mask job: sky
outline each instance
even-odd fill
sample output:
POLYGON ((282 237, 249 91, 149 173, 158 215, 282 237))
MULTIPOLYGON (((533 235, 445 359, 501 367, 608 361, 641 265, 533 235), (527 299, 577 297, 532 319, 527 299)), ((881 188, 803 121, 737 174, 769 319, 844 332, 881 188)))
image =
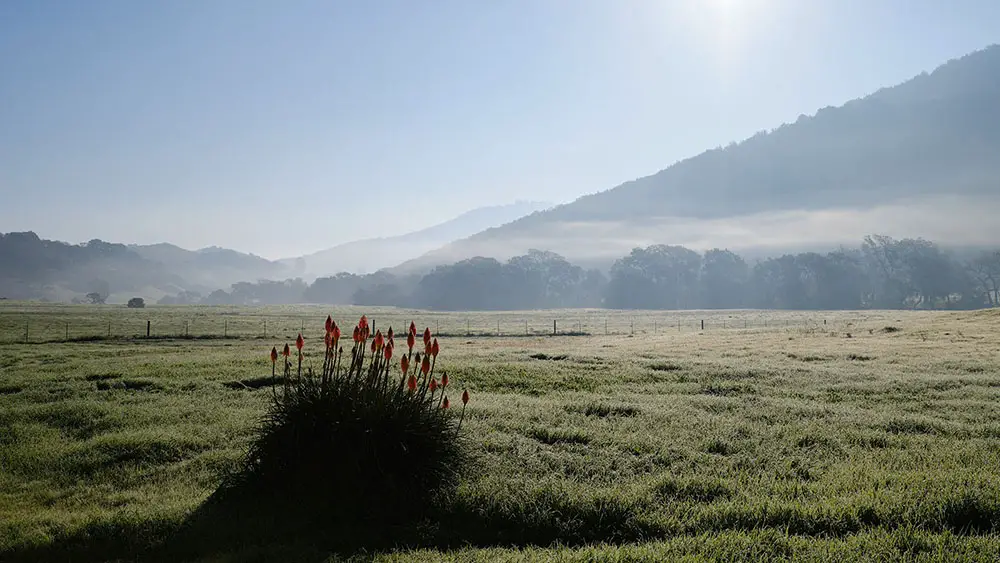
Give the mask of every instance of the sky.
POLYGON ((993 0, 319 0, 183 0, 139 2, 128 0, 6 0, 0 3, 0 232, 33 230, 43 237, 76 243, 94 239, 143 244, 170 242, 186 248, 221 246, 273 258, 301 255, 354 239, 396 235, 439 223, 470 209, 525 200, 564 202, 660 171, 677 161, 900 82, 967 53, 1000 42, 1000 3, 993 0))

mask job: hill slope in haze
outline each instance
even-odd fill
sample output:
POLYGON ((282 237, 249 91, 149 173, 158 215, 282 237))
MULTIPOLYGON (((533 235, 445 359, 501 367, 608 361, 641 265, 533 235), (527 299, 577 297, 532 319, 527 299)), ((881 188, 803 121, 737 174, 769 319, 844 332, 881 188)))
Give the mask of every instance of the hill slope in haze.
POLYGON ((0 296, 12 299, 46 299, 56 301, 69 301, 89 293, 98 293, 115 303, 124 302, 133 295, 142 296, 148 301, 183 290, 205 292, 229 286, 237 282, 271 277, 280 278, 287 272, 284 266, 259 257, 221 248, 213 248, 191 251, 167 244, 141 246, 112 243, 96 240, 77 245, 42 239, 32 232, 0 234, 0 296))
POLYGON ((493 206, 474 209, 445 222, 418 231, 391 237, 365 239, 346 243, 302 257, 285 259, 280 262, 292 267, 295 274, 311 278, 331 275, 341 272, 368 273, 398 264, 402 261, 414 258, 456 240, 468 237, 489 228, 499 226, 551 207, 551 203, 524 201, 519 201, 509 205, 493 206))
POLYGON ((406 264, 403 270, 414 270, 478 255, 505 258, 536 247, 551 250, 578 261, 627 253, 630 248, 655 243, 681 244, 696 248, 719 246, 743 249, 834 245, 859 238, 865 232, 887 232, 900 236, 924 236, 952 244, 986 244, 1000 236, 1000 222, 991 219, 1000 208, 1000 99, 1000 46, 993 46, 955 60, 905 82, 835 108, 830 107, 744 141, 708 151, 656 173, 460 241, 406 264))

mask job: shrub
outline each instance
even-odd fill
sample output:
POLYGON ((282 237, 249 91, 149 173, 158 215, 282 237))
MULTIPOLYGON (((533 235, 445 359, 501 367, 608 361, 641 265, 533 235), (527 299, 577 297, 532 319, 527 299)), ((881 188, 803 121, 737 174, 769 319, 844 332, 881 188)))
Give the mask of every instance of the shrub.
POLYGON ((127 303, 127 308, 144 308, 145 304, 144 299, 140 297, 132 297, 127 303))
POLYGON ((469 456, 459 435, 468 393, 462 393, 461 415, 455 416, 450 409, 448 374, 434 375, 439 343, 424 330, 424 353, 414 352, 417 334, 412 322, 407 335, 407 351, 394 360, 394 337, 391 327, 385 336, 378 330, 373 336, 366 317, 362 317, 353 334, 353 347, 347 351, 340 344, 340 330, 329 317, 327 323, 326 348, 320 373, 302 369, 304 341, 300 334, 296 341, 297 365, 294 369, 288 344, 281 354, 282 374, 277 373, 279 354, 276 348, 271 351, 273 369, 272 404, 252 440, 237 484, 285 501, 296 499, 299 509, 320 508, 325 516, 340 520, 373 517, 384 521, 412 516, 428 506, 433 497, 454 481, 469 456))

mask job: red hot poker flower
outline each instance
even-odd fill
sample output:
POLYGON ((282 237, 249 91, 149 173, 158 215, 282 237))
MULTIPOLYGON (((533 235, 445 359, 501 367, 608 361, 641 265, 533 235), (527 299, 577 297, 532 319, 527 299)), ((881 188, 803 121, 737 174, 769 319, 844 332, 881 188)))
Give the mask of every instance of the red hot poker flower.
POLYGON ((373 339, 370 346, 372 354, 374 354, 376 351, 376 341, 377 340, 373 339))
POLYGON ((439 346, 437 338, 434 338, 431 345, 431 354, 436 358, 439 352, 439 346))
POLYGON ((362 315, 362 316, 359 321, 359 326, 362 330, 368 327, 368 320, 366 315, 362 315))
POLYGON ((429 357, 425 355, 423 358, 421 365, 421 371, 425 376, 429 373, 431 365, 429 357))
POLYGON ((438 386, 436 381, 435 379, 431 379, 429 386, 430 391, 433 393, 435 392, 438 386))
POLYGON ((290 357, 290 348, 288 344, 286 343, 281 354, 285 357, 290 357))
POLYGON ((409 333, 415 335, 417 331, 415 323, 411 321, 409 329, 409 333))
POLYGON ((446 409, 450 408, 450 402, 447 396, 445 396, 442 403, 441 408, 446 409))
POLYGON ((423 335, 423 340, 425 344, 425 346, 429 346, 431 341, 431 333, 429 329, 429 327, 427 327, 424 332, 423 335))
POLYGON ((304 340, 301 334, 299 334, 296 339, 295 343, 296 347, 300 353, 303 348, 304 344, 304 340))
POLYGON ((446 371, 442 375, 442 387, 447 387, 447 386, 449 382, 449 378, 446 371))
POLYGON ((394 335, 393 330, 390 326, 386 334, 386 338, 389 340, 392 340, 394 335))
POLYGON ((407 373, 409 365, 409 360, 408 356, 402 356, 400 363, 401 370, 404 374, 407 373))
POLYGON ((383 353, 386 360, 391 360, 393 351, 393 347, 391 346, 386 346, 383 353))
POLYGON ((384 337, 379 329, 376 333, 373 343, 376 349, 381 349, 384 345, 384 337))
POLYGON ((407 344, 410 351, 411 353, 415 343, 415 336, 413 332, 412 332, 407 335, 407 344))
POLYGON ((464 390, 462 395, 462 399, 463 405, 467 405, 469 401, 469 394, 467 390, 464 390))
POLYGON ((325 329, 327 333, 331 333, 333 326, 333 321, 332 316, 328 316, 325 322, 325 329))
POLYGON ((331 332, 327 332, 324 337, 324 342, 327 349, 331 348, 331 347, 333 343, 332 334, 331 332))
POLYGON ((332 330, 332 334, 333 342, 336 344, 339 340, 341 336, 341 331, 339 327, 334 322, 332 330))
POLYGON ((276 362, 278 358, 278 352, 275 346, 274 348, 273 346, 270 356, 272 363, 276 362))
POLYGON ((411 374, 407 380, 407 384, 408 390, 412 392, 416 390, 417 386, 417 380, 415 376, 411 374))

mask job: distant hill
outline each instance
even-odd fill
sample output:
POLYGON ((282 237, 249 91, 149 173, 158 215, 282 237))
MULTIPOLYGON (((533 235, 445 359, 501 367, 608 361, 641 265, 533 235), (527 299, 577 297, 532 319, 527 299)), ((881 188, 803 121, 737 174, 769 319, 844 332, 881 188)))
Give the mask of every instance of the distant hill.
POLYGON ((499 226, 551 207, 551 203, 521 201, 507 205, 484 207, 471 210, 445 222, 418 231, 391 237, 365 239, 346 243, 302 257, 284 259, 280 262, 292 268, 295 273, 309 278, 333 275, 340 272, 369 273, 398 264, 456 240, 464 238, 489 228, 499 226))
POLYGON ((281 279, 290 274, 290 270, 286 265, 257 256, 219 247, 210 247, 194 251, 188 250, 166 243, 151 245, 133 245, 129 247, 142 257, 152 262, 159 264, 168 271, 180 277, 189 285, 206 290, 224 288, 241 281, 255 281, 259 279, 281 279))
POLYGON ((168 244, 141 246, 112 243, 96 240, 77 245, 42 239, 33 232, 0 234, 0 297, 11 299, 45 299, 55 301, 68 301, 81 298, 89 293, 99 293, 111 302, 123 303, 133 295, 152 300, 184 290, 207 292, 219 288, 228 288, 232 283, 269 277, 281 278, 286 272, 286 267, 262 258, 225 249, 213 248, 190 251, 168 244))
POLYGON ((1000 208, 1000 55, 1000 46, 993 46, 945 64, 933 71, 841 106, 823 108, 813 116, 800 116, 797 121, 679 162, 662 171, 477 234, 405 263, 401 270, 417 270, 478 255, 505 258, 535 247, 555 251, 575 261, 608 259, 626 253, 633 247, 656 243, 681 244, 695 248, 718 246, 777 249, 838 244, 856 240, 866 232, 886 232, 901 236, 925 236, 949 244, 979 245, 1000 238, 1000 222, 992 218, 1000 208))

